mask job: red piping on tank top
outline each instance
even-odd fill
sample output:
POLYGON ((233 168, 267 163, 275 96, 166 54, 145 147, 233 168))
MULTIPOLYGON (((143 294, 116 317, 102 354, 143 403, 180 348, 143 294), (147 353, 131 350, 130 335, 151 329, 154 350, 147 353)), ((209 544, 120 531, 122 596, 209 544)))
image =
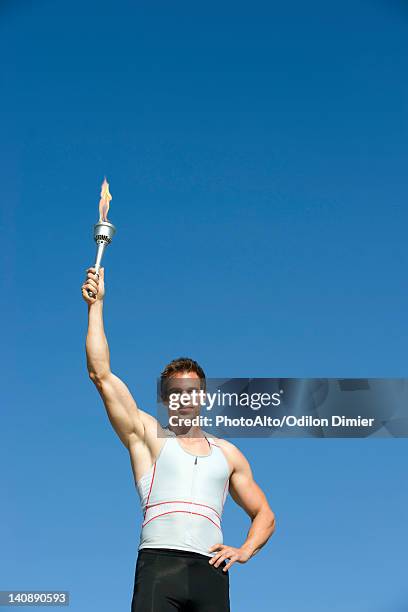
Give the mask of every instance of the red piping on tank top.
POLYGON ((151 519, 142 525, 143 528, 146 525, 150 522, 158 518, 167 514, 176 513, 186 513, 190 515, 194 514, 195 515, 201 516, 208 519, 210 521, 220 530, 221 530, 220 526, 218 525, 207 516, 199 513, 194 512, 190 512, 183 510, 171 510, 173 511, 166 512, 156 516, 151 519))
POLYGON ((150 498, 151 493, 156 470, 156 461, 154 464, 152 479, 151 482, 147 499, 144 514, 144 518, 145 518, 149 500, 150 498))

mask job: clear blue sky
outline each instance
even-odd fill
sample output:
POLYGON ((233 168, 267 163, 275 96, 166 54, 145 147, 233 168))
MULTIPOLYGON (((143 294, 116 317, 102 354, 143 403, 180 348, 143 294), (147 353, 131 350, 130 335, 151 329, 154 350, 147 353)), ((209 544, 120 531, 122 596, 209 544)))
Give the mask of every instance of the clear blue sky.
MULTIPOLYGON (((121 612, 129 609, 141 517, 127 454, 111 430, 100 399, 86 375, 84 348, 87 309, 79 294, 85 268, 93 262, 92 224, 96 221, 100 185, 106 173, 113 197, 110 217, 119 230, 106 258, 106 320, 113 370, 125 380, 144 409, 154 412, 156 376, 169 359, 186 354, 200 361, 209 376, 298 377, 407 377, 407 273, 408 9, 402 1, 222 2, 179 2, 4 0, 0 8, 2 257, 2 372, 0 554, 0 589, 68 589, 75 612, 121 612)), ((232 611, 269 610, 280 612, 402 612, 408 608, 408 590, 405 585, 407 538, 406 440, 237 440, 277 515, 278 533, 250 563, 231 568, 232 611)), ((245 514, 228 499, 223 527, 226 544, 241 545, 250 523, 245 514)))

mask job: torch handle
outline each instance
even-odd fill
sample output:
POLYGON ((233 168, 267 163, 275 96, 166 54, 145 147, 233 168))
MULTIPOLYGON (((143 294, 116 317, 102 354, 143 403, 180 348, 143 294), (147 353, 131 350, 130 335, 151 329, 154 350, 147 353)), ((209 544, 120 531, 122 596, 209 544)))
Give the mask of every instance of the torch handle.
MULTIPOLYGON (((95 238, 97 245, 97 249, 94 267, 97 275, 99 276, 99 271, 101 264, 104 252, 106 248, 111 242, 111 236, 98 236, 98 234, 95 238)), ((105 226, 108 225, 112 236, 116 232, 115 227, 111 224, 106 223, 105 226)), ((88 295, 92 298, 96 296, 90 291, 88 291, 88 295)), ((95 228, 98 229, 99 225, 96 225, 95 228)))

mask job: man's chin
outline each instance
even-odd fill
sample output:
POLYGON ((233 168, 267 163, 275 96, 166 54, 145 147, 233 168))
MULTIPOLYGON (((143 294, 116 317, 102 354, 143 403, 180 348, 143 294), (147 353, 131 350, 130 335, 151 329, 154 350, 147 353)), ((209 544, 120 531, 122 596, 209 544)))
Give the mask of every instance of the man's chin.
POLYGON ((176 414, 183 415, 187 415, 191 416, 194 415, 194 408, 184 407, 183 408, 179 408, 176 412, 176 414))
POLYGON ((181 423, 185 418, 192 419, 200 416, 200 413, 197 413, 196 409, 193 407, 183 407, 176 410, 177 411, 172 411, 171 416, 174 417, 178 418, 181 423))

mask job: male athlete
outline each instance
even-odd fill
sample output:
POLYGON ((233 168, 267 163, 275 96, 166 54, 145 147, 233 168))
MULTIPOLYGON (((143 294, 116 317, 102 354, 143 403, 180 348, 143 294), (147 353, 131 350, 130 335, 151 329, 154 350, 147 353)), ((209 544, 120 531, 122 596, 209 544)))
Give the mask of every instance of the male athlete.
MULTIPOLYGON (((230 611, 229 590, 229 569, 235 562, 245 563, 263 547, 275 530, 275 518, 264 494, 254 480, 248 461, 235 445, 225 440, 208 436, 200 427, 191 424, 192 417, 200 413, 196 402, 183 402, 174 410, 169 410, 170 424, 163 428, 156 418, 139 408, 124 382, 111 372, 109 350, 103 326, 104 268, 97 275, 94 268, 88 268, 86 279, 82 286, 82 295, 88 305, 88 331, 86 341, 86 353, 89 376, 101 395, 111 424, 129 453, 136 486, 141 500, 143 520, 139 545, 131 610, 135 612, 224 612, 230 611), (251 526, 244 543, 238 547, 224 545, 221 527, 221 518, 228 491, 236 503, 241 506, 251 519, 251 526)), ((194 397, 192 391, 202 389, 205 382, 204 372, 196 362, 187 358, 179 358, 167 365, 161 376, 161 391, 163 402, 168 405, 169 396, 181 398, 182 392, 194 397)))

